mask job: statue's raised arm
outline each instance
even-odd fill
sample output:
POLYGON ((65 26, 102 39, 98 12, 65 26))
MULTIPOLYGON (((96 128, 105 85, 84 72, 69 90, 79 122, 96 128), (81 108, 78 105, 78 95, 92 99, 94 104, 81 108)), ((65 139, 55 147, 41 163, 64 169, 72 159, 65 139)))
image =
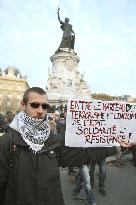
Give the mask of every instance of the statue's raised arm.
POLYGON ((63 32, 63 35, 61 43, 59 47, 60 48, 69 48, 74 50, 75 36, 75 34, 72 28, 72 26, 73 25, 69 24, 69 18, 65 18, 65 22, 61 21, 59 12, 60 10, 59 6, 57 10, 58 17, 59 23, 60 21, 61 26, 60 26, 63 32))
POLYGON ((58 5, 57 15, 58 13, 58 19, 61 24, 62 21, 60 19, 60 14, 59 13, 60 9, 58 5))

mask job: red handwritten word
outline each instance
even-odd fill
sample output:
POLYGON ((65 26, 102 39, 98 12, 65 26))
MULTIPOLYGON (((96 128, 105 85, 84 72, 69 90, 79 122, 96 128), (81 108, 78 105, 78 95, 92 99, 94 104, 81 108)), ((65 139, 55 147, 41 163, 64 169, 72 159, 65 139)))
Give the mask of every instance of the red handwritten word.
POLYGON ((92 102, 84 101, 79 101, 71 100, 70 105, 70 110, 91 110, 92 108, 92 102))
POLYGON ((80 125, 94 127, 103 126, 101 125, 105 126, 106 124, 105 125, 105 120, 97 120, 87 119, 86 121, 86 119, 82 121, 78 119, 74 119, 72 125, 80 125))
POLYGON ((126 105, 122 103, 113 103, 109 102, 111 103, 105 102, 107 103, 103 102, 103 109, 102 107, 103 111, 116 111, 125 112, 126 110, 126 105))
POLYGON ((98 120, 105 119, 106 119, 105 115, 107 114, 103 112, 96 112, 92 113, 94 112, 90 112, 80 111, 70 110, 70 111, 72 114, 72 119, 91 119, 96 120, 100 119, 98 120))
POLYGON ((106 136, 96 135, 98 136, 90 135, 86 135, 85 138, 86 142, 93 144, 94 143, 101 144, 99 143, 104 144, 112 144, 117 143, 124 142, 128 141, 126 139, 126 136, 124 135, 118 135, 114 136, 110 135, 111 136, 106 136))
POLYGON ((114 119, 128 119, 126 120, 136 119, 136 113, 115 113, 114 115, 114 119))
POLYGON ((113 126, 109 128, 101 127, 97 128, 99 127, 86 127, 78 126, 77 129, 76 134, 78 135, 85 134, 83 135, 92 134, 96 135, 99 134, 116 134, 116 125, 113 126))

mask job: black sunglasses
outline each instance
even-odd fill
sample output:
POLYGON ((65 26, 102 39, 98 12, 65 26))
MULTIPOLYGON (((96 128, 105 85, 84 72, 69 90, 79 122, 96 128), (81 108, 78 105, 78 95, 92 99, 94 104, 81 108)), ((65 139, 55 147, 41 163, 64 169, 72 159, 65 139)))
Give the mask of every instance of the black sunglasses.
POLYGON ((40 107, 41 105, 42 107, 42 109, 49 109, 50 107, 50 105, 46 103, 42 104, 34 102, 32 103, 28 103, 30 104, 32 108, 36 109, 40 107))

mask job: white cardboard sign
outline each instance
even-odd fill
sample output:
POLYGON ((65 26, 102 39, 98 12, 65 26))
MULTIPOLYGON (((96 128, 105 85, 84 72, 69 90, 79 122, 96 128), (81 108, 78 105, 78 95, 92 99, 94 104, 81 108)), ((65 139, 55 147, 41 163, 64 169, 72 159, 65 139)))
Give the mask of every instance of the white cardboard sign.
POLYGON ((132 103, 126 103, 111 101, 92 101, 80 99, 68 99, 67 111, 66 126, 65 145, 72 147, 90 147, 115 146, 119 146, 119 142, 136 142, 136 104, 132 103))

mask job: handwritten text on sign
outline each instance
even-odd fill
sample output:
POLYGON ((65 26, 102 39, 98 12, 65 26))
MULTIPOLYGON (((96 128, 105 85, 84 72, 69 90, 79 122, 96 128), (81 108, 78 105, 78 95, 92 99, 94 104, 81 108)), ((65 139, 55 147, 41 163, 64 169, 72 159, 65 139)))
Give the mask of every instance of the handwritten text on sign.
POLYGON ((115 146, 119 145, 119 142, 124 141, 131 142, 135 142, 136 134, 136 104, 130 103, 132 104, 110 101, 95 101, 73 100, 68 100, 67 114, 66 125, 66 137, 65 142, 67 146, 81 147, 100 146, 115 146))

